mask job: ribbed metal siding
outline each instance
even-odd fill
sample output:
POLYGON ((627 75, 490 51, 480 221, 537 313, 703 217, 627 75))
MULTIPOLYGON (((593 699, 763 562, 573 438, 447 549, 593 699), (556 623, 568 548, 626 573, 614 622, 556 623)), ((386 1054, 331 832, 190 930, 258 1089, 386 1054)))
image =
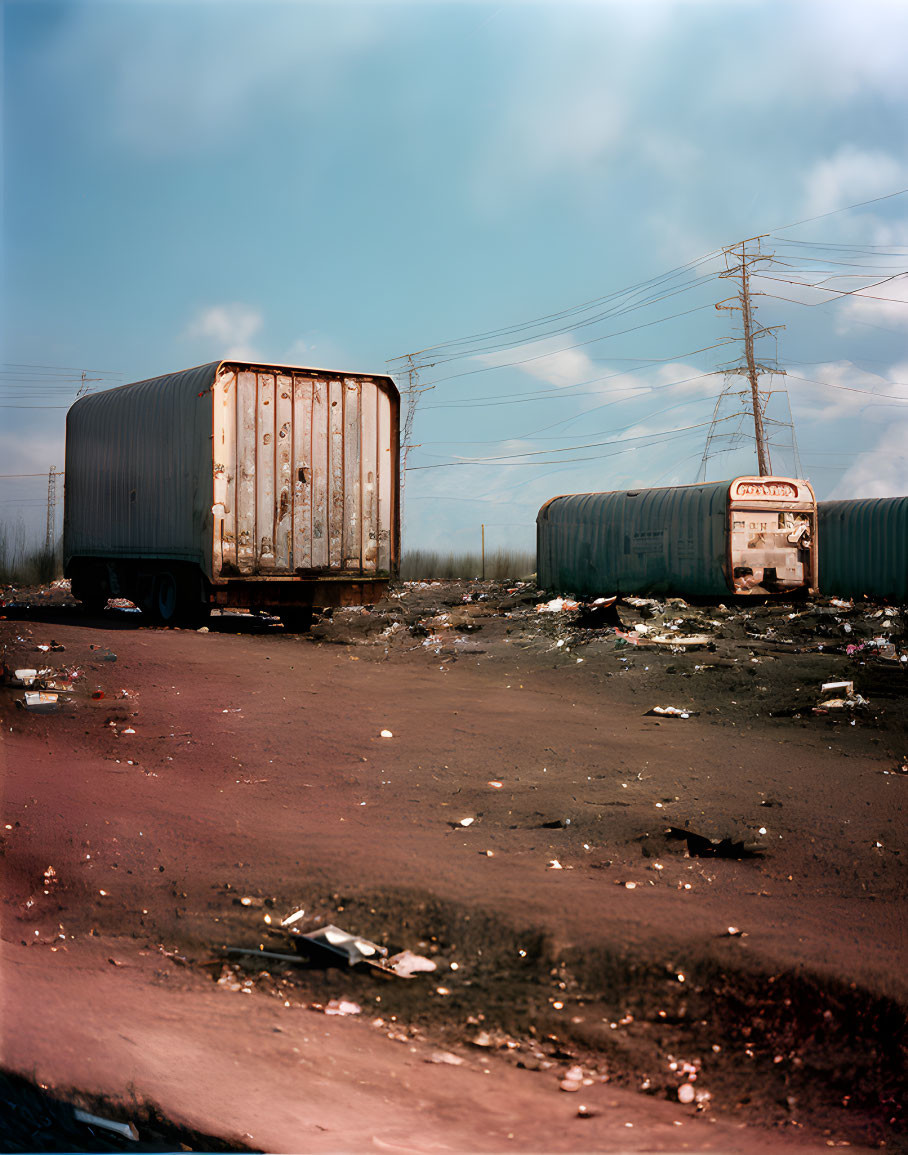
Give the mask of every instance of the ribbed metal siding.
POLYGON ((819 502, 818 510, 819 586, 824 594, 857 597, 864 595, 908 603, 908 496, 819 502))
POLYGON ((276 577, 290 575, 384 576, 397 572, 399 550, 399 394, 389 377, 340 374, 300 367, 263 366, 221 361, 82 398, 68 412, 63 548, 67 564, 72 557, 179 559, 199 563, 208 576, 276 577))
POLYGON ((217 499, 214 532, 214 572, 222 575, 341 574, 389 575, 397 566, 398 396, 389 379, 331 374, 323 371, 289 369, 282 373, 225 364, 214 388, 214 427, 217 499))
POLYGON ((208 391, 217 369, 217 362, 85 397, 73 404, 67 416, 66 461, 64 516, 64 555, 67 560, 74 556, 177 558, 209 565, 212 516, 211 401, 208 391))
POLYGON ((729 481, 701 485, 556 497, 540 510, 537 520, 537 574, 540 587, 583 595, 671 593, 711 596, 729 593, 730 583, 727 571, 729 481))

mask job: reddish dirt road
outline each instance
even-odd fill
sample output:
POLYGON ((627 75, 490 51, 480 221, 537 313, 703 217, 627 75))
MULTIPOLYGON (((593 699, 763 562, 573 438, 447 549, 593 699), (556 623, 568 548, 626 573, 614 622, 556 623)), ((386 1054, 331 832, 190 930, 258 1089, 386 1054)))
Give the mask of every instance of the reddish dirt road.
POLYGON ((738 1150, 900 1144, 899 1086, 904 1065, 905 779, 893 771, 904 751, 904 703, 890 693, 888 713, 844 722, 766 715, 765 698, 793 701, 854 666, 833 652, 777 656, 752 640, 723 642, 704 675, 704 655, 616 651, 595 640, 538 629, 536 618, 477 617, 456 643, 426 629, 391 628, 379 615, 342 616, 302 638, 245 617, 213 618, 208 632, 148 629, 138 616, 112 610, 88 622, 67 604, 12 610, 0 625, 6 667, 45 664, 82 671, 65 706, 46 717, 15 708, 16 689, 2 690, 4 1067, 54 1085, 122 1101, 128 1085, 178 1123, 267 1150, 738 1150), (302 906, 305 928, 332 922, 390 947, 433 957, 437 971, 406 981, 223 954, 223 947, 288 949, 265 925, 302 906), (752 858, 699 857, 668 829, 761 844, 752 858), (680 698, 699 714, 684 720, 654 719, 645 710, 680 698), (349 1020, 319 1013, 333 998, 354 1001, 362 1012, 349 1020), (691 1078, 695 1101, 681 1105, 677 1088, 691 1078), (66 650, 42 654, 34 647, 53 638, 66 650), (566 1074, 581 1090, 558 1090, 566 1074))

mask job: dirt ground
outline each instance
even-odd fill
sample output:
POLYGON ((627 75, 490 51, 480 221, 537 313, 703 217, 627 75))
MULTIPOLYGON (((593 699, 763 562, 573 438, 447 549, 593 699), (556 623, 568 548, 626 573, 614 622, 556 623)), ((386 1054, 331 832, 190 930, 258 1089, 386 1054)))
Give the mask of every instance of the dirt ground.
POLYGON ((906 866, 905 794, 908 789, 908 617, 902 608, 829 601, 717 606, 629 599, 611 605, 564 606, 525 583, 446 582, 402 584, 378 607, 337 611, 300 636, 267 617, 217 613, 203 631, 154 628, 123 605, 86 618, 64 587, 0 593, 2 827, 2 1069, 65 1101, 147 1128, 164 1120, 187 1149, 218 1145, 274 1151, 813 1151, 838 1146, 905 1150, 906 866), (330 924, 436 964, 406 980, 371 966, 321 967, 299 937, 330 924), (15 670, 38 669, 38 683, 62 686, 54 713, 28 711, 15 670))

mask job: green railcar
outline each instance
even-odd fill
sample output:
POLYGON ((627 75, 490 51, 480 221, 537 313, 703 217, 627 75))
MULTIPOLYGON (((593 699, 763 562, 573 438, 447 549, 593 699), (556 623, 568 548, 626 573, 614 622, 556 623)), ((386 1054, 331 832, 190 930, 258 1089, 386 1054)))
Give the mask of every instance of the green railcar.
POLYGON ((827 501, 818 503, 819 576, 821 591, 826 594, 853 597, 868 596, 903 603, 908 602, 908 496, 827 501))
POLYGON ((816 501, 811 486, 805 480, 776 477, 742 477, 726 481, 696 485, 561 496, 546 502, 537 515, 537 580, 542 588, 584 596, 615 594, 674 594, 684 596, 725 597, 731 594, 783 594, 816 587, 816 501))

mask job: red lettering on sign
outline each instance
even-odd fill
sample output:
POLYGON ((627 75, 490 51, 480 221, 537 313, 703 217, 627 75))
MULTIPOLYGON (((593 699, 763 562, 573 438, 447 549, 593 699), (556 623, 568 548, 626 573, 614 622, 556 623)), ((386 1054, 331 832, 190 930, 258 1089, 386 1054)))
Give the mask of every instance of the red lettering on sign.
POLYGON ((768 482, 749 481, 738 483, 735 488, 736 497, 760 497, 784 499, 795 499, 799 496, 797 486, 782 482, 768 482))

